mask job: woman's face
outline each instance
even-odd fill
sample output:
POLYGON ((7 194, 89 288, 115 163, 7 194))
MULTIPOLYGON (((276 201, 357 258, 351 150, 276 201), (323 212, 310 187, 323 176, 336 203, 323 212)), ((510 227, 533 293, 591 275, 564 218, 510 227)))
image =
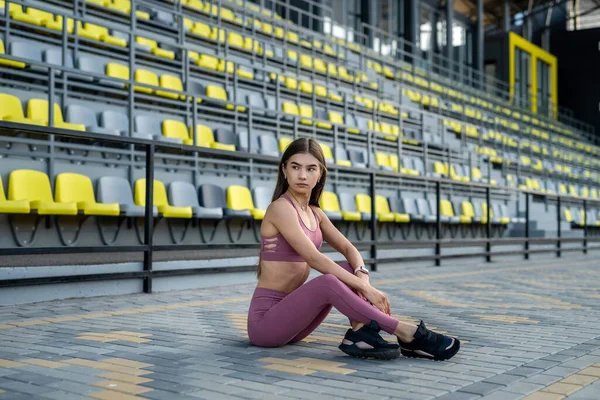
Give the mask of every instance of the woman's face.
POLYGON ((289 158, 285 166, 282 167, 285 176, 287 176, 287 181, 290 188, 299 193, 310 193, 317 183, 321 176, 321 169, 319 165, 319 161, 312 155, 309 153, 297 153, 289 158))

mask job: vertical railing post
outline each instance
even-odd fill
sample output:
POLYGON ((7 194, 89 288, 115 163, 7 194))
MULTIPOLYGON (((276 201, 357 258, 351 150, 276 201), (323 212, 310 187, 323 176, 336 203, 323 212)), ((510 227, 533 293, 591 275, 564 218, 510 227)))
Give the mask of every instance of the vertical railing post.
POLYGON ((371 207, 371 217, 370 221, 371 237, 371 258, 373 259, 373 263, 371 265, 371 270, 376 272, 377 268, 377 234, 376 230, 377 226, 376 201, 375 202, 376 190, 375 185, 376 181, 376 177, 375 172, 370 172, 370 185, 371 207))
POLYGON ((557 257, 561 257, 561 196, 557 196, 557 211, 556 215, 557 227, 557 249, 556 253, 557 257))
POLYGON ((530 245, 529 241, 530 215, 530 195, 527 191, 525 194, 525 219, 526 217, 525 226, 525 236, 524 251, 525 249, 524 257, 527 261, 529 258, 529 251, 530 245))
POLYGON ((583 254, 587 254, 588 249, 587 248, 588 225, 587 222, 588 218, 587 213, 587 200, 583 199, 583 215, 584 213, 583 222, 583 226, 584 224, 583 231, 583 254))
POLYGON ((486 189, 486 205, 487 203, 486 212, 486 261, 491 263, 491 206, 492 208, 491 201, 491 191, 489 185, 486 189))
POLYGON ((441 238, 441 229, 442 231, 441 222, 441 209, 440 205, 441 199, 441 183, 438 179, 436 182, 436 236, 435 255, 436 257, 435 262, 435 266, 441 266, 441 242, 440 244, 441 238))
POLYGON ((153 245, 153 205, 154 157, 155 145, 151 144, 146 146, 146 192, 144 237, 144 243, 146 247, 144 251, 144 259, 143 264, 144 270, 147 274, 144 279, 143 289, 145 293, 152 293, 152 289, 153 245))

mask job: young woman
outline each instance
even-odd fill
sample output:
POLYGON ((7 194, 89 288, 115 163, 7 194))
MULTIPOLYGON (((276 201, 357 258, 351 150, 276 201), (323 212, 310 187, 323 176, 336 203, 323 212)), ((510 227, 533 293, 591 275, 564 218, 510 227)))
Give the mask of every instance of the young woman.
POLYGON ((350 356, 389 359, 398 357, 401 351, 404 356, 446 360, 457 354, 460 346, 460 340, 433 332, 427 329, 422 321, 418 327, 392 318, 387 295, 369 284, 369 273, 358 250, 337 230, 319 206, 319 199, 326 182, 327 172, 321 146, 313 139, 302 138, 291 143, 284 153, 278 167, 278 179, 271 203, 266 212, 261 228, 261 251, 257 274, 259 280, 250 305, 248 320, 248 332, 251 343, 263 347, 277 347, 300 341, 314 331, 323 321, 333 307, 349 318, 352 328, 348 330, 339 348, 350 356), (340 266, 319 251, 323 240, 344 255, 348 262, 340 266), (386 342, 378 333, 381 329, 397 337, 398 345, 386 342), (311 267, 324 274, 306 283, 311 267))

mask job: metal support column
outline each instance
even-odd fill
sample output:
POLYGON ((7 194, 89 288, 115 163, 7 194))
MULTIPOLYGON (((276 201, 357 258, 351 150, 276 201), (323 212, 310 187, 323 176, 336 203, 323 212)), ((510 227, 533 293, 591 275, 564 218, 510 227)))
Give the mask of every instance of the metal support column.
POLYGON ((527 191, 525 194, 525 219, 526 217, 525 226, 525 230, 524 234, 525 236, 524 251, 525 249, 524 257, 527 261, 529 258, 529 245, 530 223, 530 195, 527 191))
POLYGON ((453 52, 453 6, 454 0, 446 0, 446 56, 448 60, 449 64, 449 69, 453 70, 453 63, 454 59, 453 52))
POLYGON ((583 221, 583 226, 584 224, 583 231, 583 254, 587 254, 588 251, 587 246, 588 226, 587 222, 588 220, 588 214, 587 216, 588 209, 587 204, 587 200, 583 199, 583 216, 584 214, 583 221))
POLYGON ((557 257, 561 257, 561 235, 562 237, 561 228, 561 196, 557 197, 557 213, 556 217, 557 223, 557 251, 556 253, 557 257))
POLYGON ((442 231, 441 222, 441 212, 440 208, 441 196, 441 185, 440 181, 436 181, 436 236, 435 255, 436 257, 435 262, 435 266, 441 266, 441 260, 440 255, 441 257, 441 229, 442 231))
POLYGON ((486 190, 486 235, 487 240, 486 241, 486 261, 491 263, 491 226, 492 228, 491 221, 491 192, 490 187, 487 187, 486 190))
POLYGON ((478 84, 480 89, 484 89, 484 25, 483 0, 477 0, 477 13, 476 36, 476 63, 475 69, 479 75, 478 84))
POLYGON ((511 19, 510 8, 510 4, 508 0, 504 0, 504 21, 503 19, 504 26, 504 30, 505 32, 509 32, 511 27, 511 19))
POLYGON ((153 228, 154 223, 153 210, 153 198, 154 164, 154 159, 155 145, 151 144, 146 147, 146 195, 144 237, 144 243, 146 247, 144 251, 144 257, 143 266, 148 275, 144 278, 143 289, 145 293, 152 293, 152 267, 153 228))
POLYGON ((373 261, 371 265, 371 270, 376 272, 377 268, 377 230, 376 232, 377 224, 376 204, 375 199, 376 193, 375 184, 376 186, 375 177, 375 173, 371 171, 370 176, 370 195, 372 200, 371 203, 371 217, 370 221, 371 237, 371 257, 373 261))

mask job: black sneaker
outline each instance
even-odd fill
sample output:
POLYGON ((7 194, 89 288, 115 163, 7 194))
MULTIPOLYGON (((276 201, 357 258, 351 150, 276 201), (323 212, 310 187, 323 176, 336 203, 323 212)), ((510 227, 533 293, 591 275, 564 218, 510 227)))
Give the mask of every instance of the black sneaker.
POLYGON ((370 325, 366 325, 356 331, 349 329, 338 349, 351 356, 361 358, 373 358, 387 360, 394 359, 400 356, 399 346, 394 343, 390 343, 385 340, 379 335, 380 327, 376 321, 371 321, 370 325))
POLYGON ((443 361, 452 358, 458 351, 460 347, 460 342, 458 339, 433 332, 426 328, 425 324, 421 321, 414 336, 414 340, 409 343, 405 343, 398 339, 400 346, 402 355, 407 357, 432 359, 436 361, 443 361))

